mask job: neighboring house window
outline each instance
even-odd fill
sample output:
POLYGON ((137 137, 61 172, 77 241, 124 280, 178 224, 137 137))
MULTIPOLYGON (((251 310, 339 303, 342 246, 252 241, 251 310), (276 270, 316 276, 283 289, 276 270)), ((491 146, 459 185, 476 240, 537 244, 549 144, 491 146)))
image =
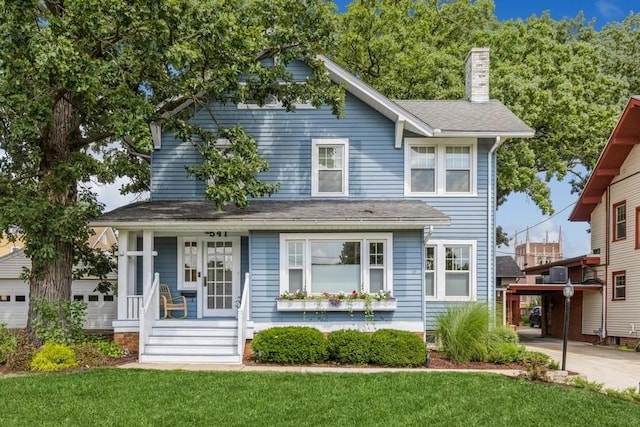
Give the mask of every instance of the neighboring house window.
POLYGON ((193 290, 197 289, 198 283, 199 259, 198 242, 196 239, 188 238, 178 238, 178 265, 180 270, 178 272, 178 282, 177 286, 178 290, 193 290))
POLYGON ((436 259, 435 257, 436 247, 431 246, 427 246, 425 249, 425 295, 428 297, 436 297, 435 288, 435 281, 436 259))
POLYGON ((312 196, 346 196, 348 193, 348 139, 314 139, 312 142, 312 163, 313 167, 312 178, 312 196))
POLYGON ((621 240, 626 238, 626 201, 618 203, 614 205, 613 210, 613 214, 614 222, 613 226, 614 230, 614 240, 621 240))
POLYGON ((476 173, 475 156, 477 144, 476 139, 450 138, 409 138, 405 145, 405 195, 409 196, 458 195, 469 195, 476 193, 475 182, 476 173))
POLYGON ((624 300, 626 296, 626 271, 620 271, 612 273, 614 286, 613 291, 613 300, 624 300))
POLYGON ((475 298, 475 263, 476 241, 434 241, 432 245, 425 247, 425 292, 427 299, 459 301, 467 301, 475 298))
POLYGON ((381 291, 392 291, 392 235, 388 233, 372 233, 362 234, 348 233, 346 234, 312 234, 302 236, 298 234, 282 234, 280 245, 282 253, 281 260, 281 292, 287 291, 292 292, 299 290, 313 294, 346 292, 350 293, 354 291, 375 293, 381 291))

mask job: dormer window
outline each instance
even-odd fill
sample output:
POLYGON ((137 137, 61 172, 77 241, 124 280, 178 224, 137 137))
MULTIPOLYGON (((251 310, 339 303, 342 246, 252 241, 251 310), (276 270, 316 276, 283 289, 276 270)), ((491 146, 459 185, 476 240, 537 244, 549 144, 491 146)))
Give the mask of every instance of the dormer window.
POLYGON ((344 196, 348 195, 348 139, 312 139, 312 164, 313 168, 312 177, 312 196, 344 196))

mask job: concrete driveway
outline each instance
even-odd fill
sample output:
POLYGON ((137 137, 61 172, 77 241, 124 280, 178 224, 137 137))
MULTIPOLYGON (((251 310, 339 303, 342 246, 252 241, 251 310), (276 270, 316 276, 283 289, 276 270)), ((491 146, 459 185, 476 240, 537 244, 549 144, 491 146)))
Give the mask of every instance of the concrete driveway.
MULTIPOLYGON (((640 384, 640 353, 636 352, 618 350, 612 347, 596 346, 582 342, 568 341, 566 364, 567 370, 577 372, 593 382, 603 383, 605 387, 623 390, 631 387, 638 391, 640 384)), ((562 358, 562 340, 549 338, 542 338, 540 328, 519 327, 518 332, 521 344, 525 345, 528 350, 543 352, 561 364, 562 358)))

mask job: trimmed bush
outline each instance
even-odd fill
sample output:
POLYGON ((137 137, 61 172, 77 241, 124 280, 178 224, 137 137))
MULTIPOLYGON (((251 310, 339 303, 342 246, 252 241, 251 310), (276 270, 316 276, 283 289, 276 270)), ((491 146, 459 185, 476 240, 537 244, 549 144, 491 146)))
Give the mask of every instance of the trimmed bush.
POLYGON ((299 364, 323 362, 327 360, 328 355, 327 350, 327 343, 320 331, 311 327, 275 327, 258 332, 254 337, 252 344, 253 351, 258 361, 279 363, 286 364, 299 364))
POLYGON ((492 363, 501 364, 508 364, 513 363, 519 361, 522 353, 523 349, 516 344, 505 342, 499 342, 495 343, 488 348, 488 355, 487 360, 492 363))
POLYGON ((487 357, 487 338, 489 314, 485 305, 478 303, 468 303, 448 310, 437 319, 437 327, 436 332, 441 344, 441 351, 452 361, 456 363, 462 363, 470 361, 484 361, 487 357))
POLYGON ((40 371, 48 372, 61 370, 78 366, 74 356, 74 351, 69 346, 50 342, 45 344, 35 355, 31 363, 31 370, 40 371))
POLYGON ((370 360, 372 363, 383 366, 396 367, 409 367, 423 365, 426 360, 426 346, 422 338, 410 332, 391 329, 382 329, 375 332, 371 335, 370 360))
POLYGON ((328 349, 329 359, 344 364, 368 364, 370 356, 370 348, 371 338, 369 334, 355 330, 341 330, 332 332, 328 336, 328 349))

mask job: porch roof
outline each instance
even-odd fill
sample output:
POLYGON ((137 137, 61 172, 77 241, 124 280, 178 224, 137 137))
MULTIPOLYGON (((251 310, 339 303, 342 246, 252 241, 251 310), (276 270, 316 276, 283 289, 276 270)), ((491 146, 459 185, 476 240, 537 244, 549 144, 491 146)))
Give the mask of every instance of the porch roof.
POLYGON ((432 225, 449 225, 450 221, 446 215, 425 203, 417 200, 369 200, 365 201, 343 200, 251 200, 246 208, 242 210, 228 204, 222 211, 217 211, 213 201, 174 200, 137 202, 105 213, 91 225, 112 226, 119 228, 152 229, 193 230, 214 226, 233 231, 260 230, 320 230, 324 229, 381 230, 419 229, 432 225))

